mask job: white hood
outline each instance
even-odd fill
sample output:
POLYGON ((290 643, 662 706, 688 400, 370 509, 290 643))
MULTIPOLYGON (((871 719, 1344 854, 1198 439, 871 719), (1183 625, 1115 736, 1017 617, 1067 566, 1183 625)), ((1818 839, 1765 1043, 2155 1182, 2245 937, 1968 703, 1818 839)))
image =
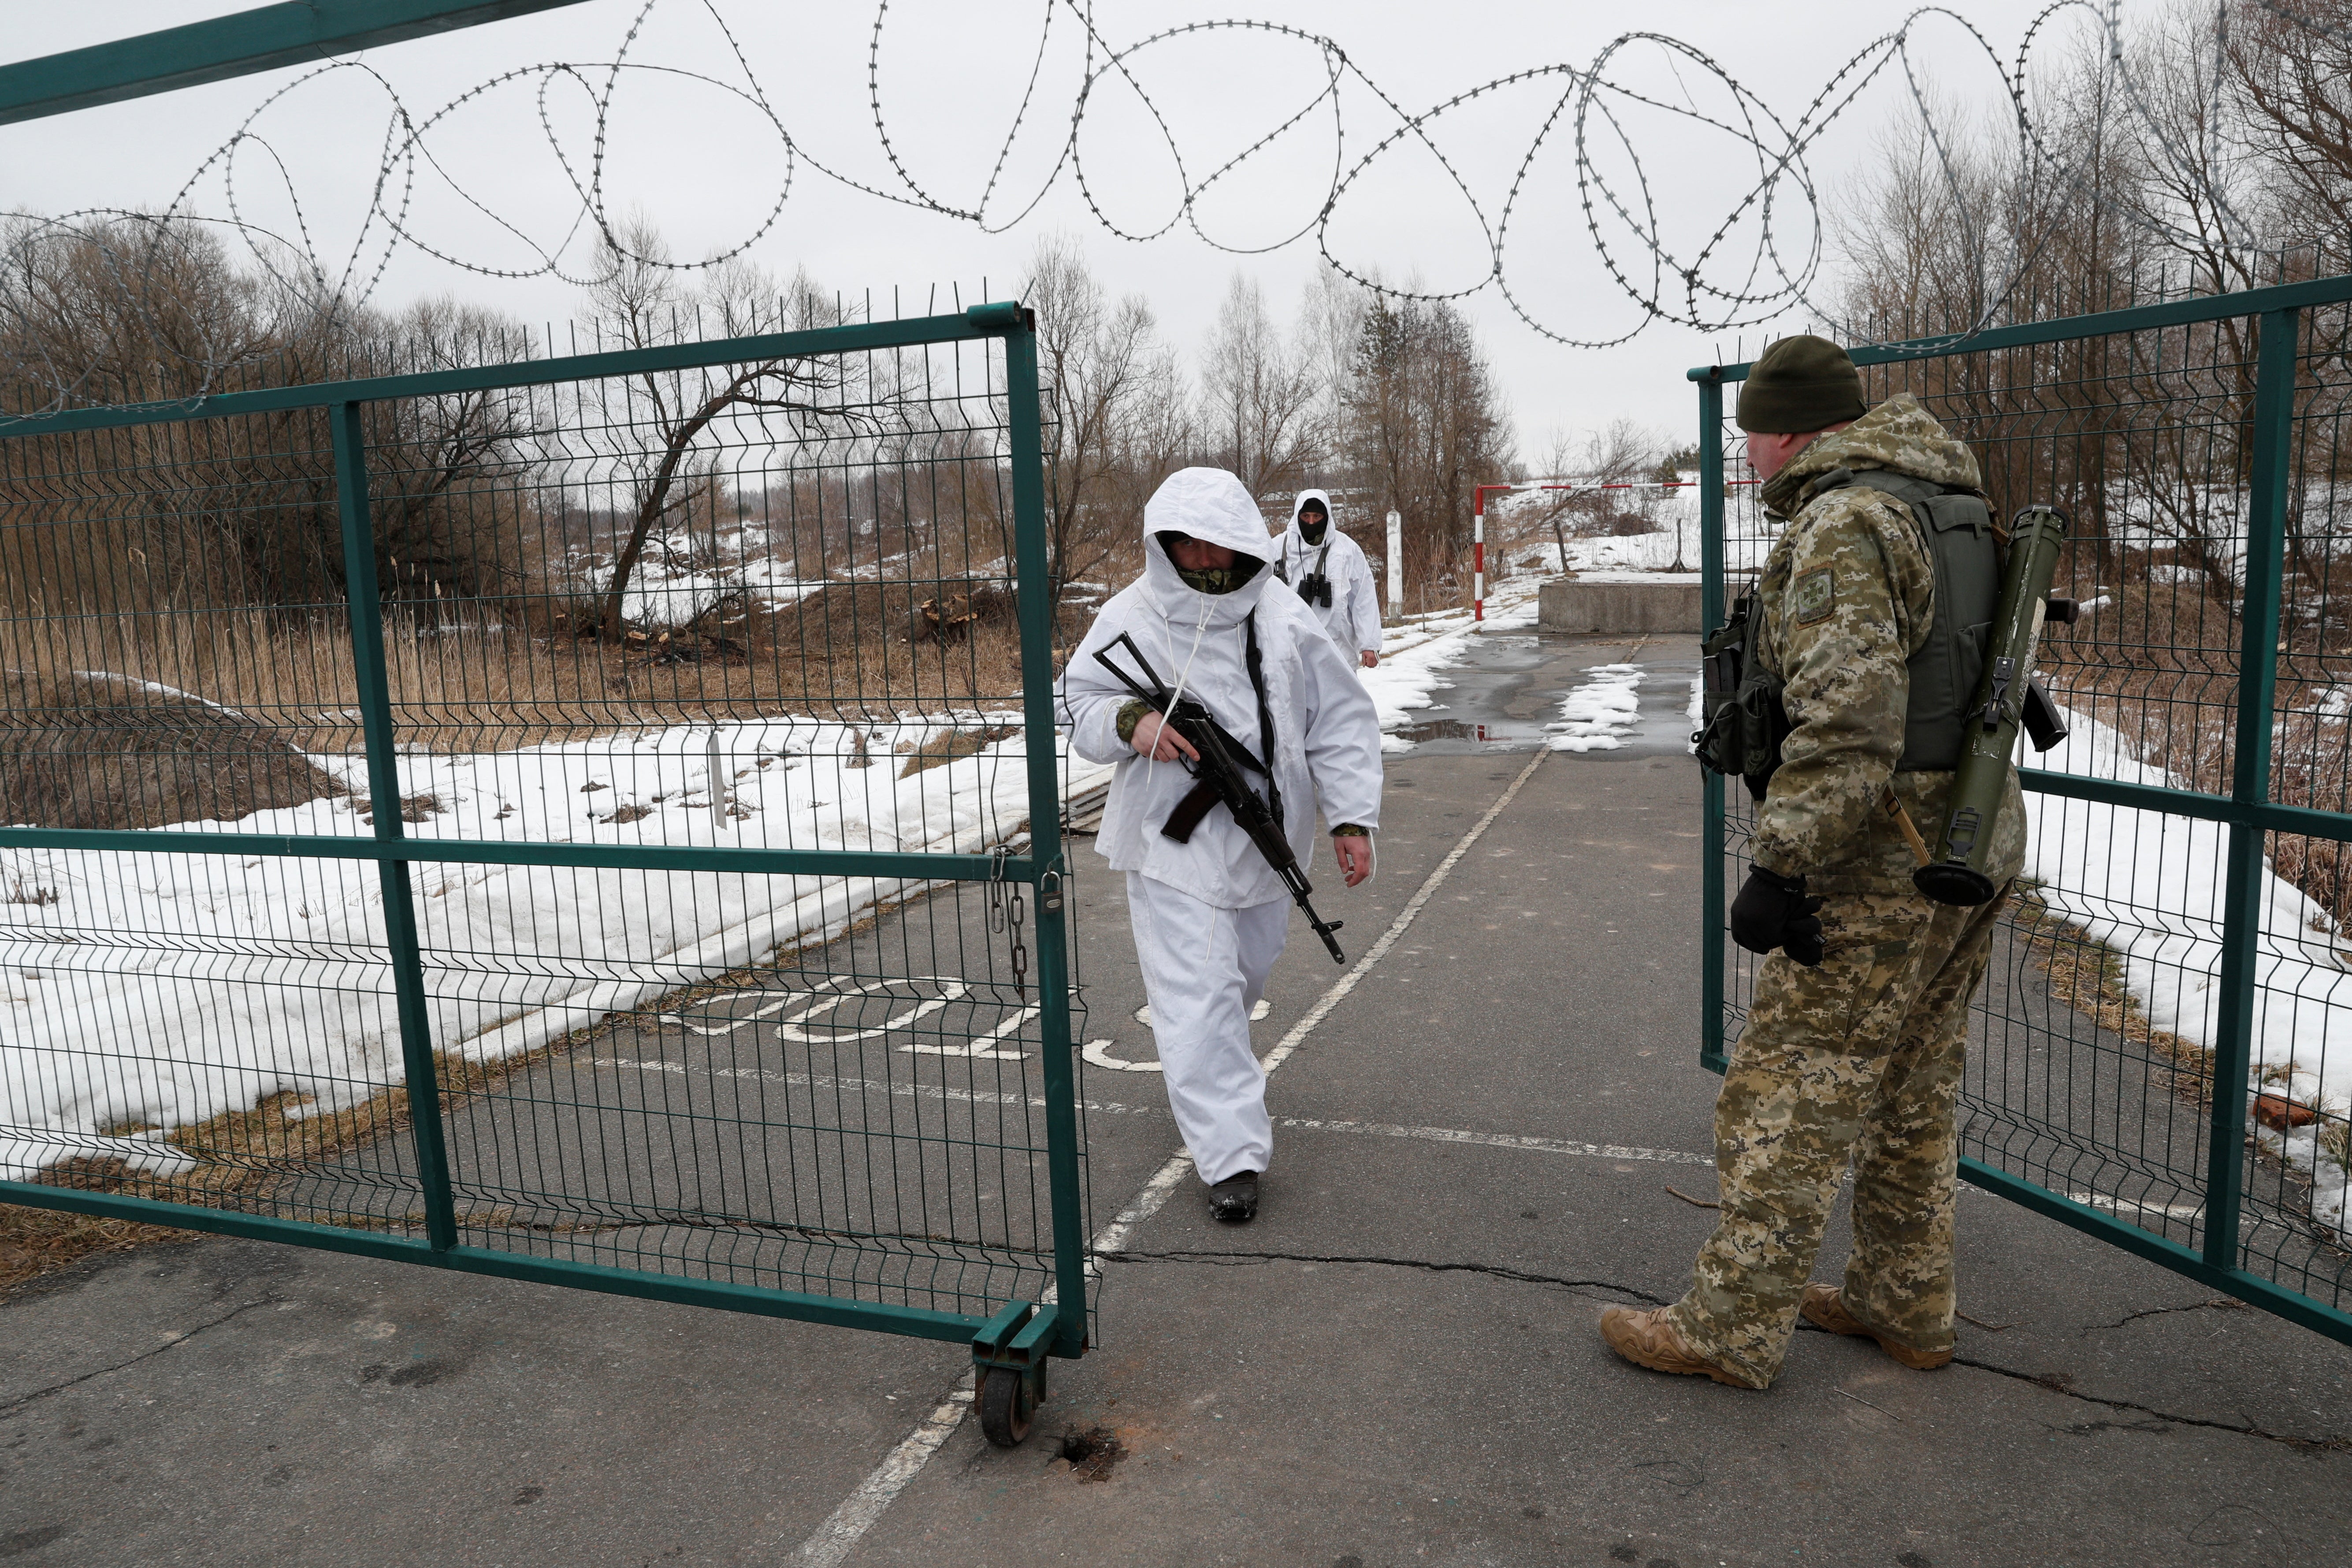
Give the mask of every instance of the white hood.
POLYGON ((1221 468, 1196 467, 1181 469, 1165 479, 1147 502, 1144 516, 1145 580, 1154 601, 1172 618, 1181 620, 1188 632, 1197 628, 1205 611, 1210 628, 1239 622, 1254 608, 1274 572, 1263 568, 1248 584, 1222 595, 1205 595, 1185 585, 1158 537, 1161 532, 1180 532, 1268 563, 1278 558, 1279 542, 1268 530, 1256 504, 1236 476, 1221 468))
POLYGON ((1312 500, 1320 504, 1327 521, 1327 527, 1336 527, 1336 517, 1332 504, 1327 492, 1319 489, 1307 489, 1299 491, 1295 498, 1290 525, 1293 530, 1298 529, 1299 516, 1307 501, 1312 500))

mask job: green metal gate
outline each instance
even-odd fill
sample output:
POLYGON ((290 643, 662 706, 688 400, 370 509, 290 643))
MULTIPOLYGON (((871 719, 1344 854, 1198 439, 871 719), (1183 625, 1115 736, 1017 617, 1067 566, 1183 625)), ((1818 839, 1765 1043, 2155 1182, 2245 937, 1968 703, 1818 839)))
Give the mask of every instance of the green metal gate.
POLYGON ((445 341, 347 380, 0 420, 0 1201, 216 1231, 528 1280, 973 1343, 992 1436, 1024 1423, 1047 1357, 1087 1345, 1087 1216, 1063 838, 1037 363, 1030 313, 1002 302, 953 314, 526 360, 445 341))
MULTIPOLYGON (((1998 516, 2041 500, 2066 508, 2076 524, 2054 591, 2084 601, 2085 618, 2045 634, 2042 668, 2074 729, 2061 750, 2020 760, 2035 845, 1977 1003, 1961 1111, 1964 1180, 2341 1341, 2352 1342, 2352 611, 2345 584, 2352 561, 2352 278, 2338 277, 1970 332, 1955 323, 1896 321, 1854 354, 1872 402, 1907 390, 1978 452, 1998 516)), ((1727 492, 1724 389, 1748 373, 1746 364, 1698 368, 1706 624, 1721 625, 1728 590, 1760 567, 1777 532, 1750 489, 1727 492)), ((1759 960, 1726 942, 1726 889, 1741 875, 1752 811, 1708 775, 1702 1061, 1719 1073, 1744 1022, 1759 960)))

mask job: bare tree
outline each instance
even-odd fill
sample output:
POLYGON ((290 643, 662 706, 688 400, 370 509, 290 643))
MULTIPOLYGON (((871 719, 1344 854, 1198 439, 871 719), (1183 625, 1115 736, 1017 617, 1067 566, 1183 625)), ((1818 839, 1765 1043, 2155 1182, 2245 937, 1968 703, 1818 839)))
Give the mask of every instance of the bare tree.
MULTIPOLYGON (((391 318, 362 313, 236 263, 213 232, 193 223, 129 218, 77 226, 20 219, 0 231, 0 408, 8 411, 188 397, 216 390, 312 383, 388 370, 425 370, 494 362, 515 353, 517 327, 490 312, 431 300, 391 318)), ((347 587, 334 479, 320 414, 305 408, 242 416, 235 441, 217 440, 215 426, 168 423, 72 437, 57 456, 111 473, 123 496, 62 549, 36 531, 18 531, 0 565, 0 592, 37 592, 79 607, 152 606, 159 585, 191 605, 266 605, 277 618, 302 618, 342 599, 347 587)), ((520 443, 526 395, 500 390, 371 403, 362 415, 374 487, 376 574, 383 596, 436 616, 457 602, 503 594, 513 579, 515 478, 528 465, 520 443)), ((0 510, 39 518, 65 499, 0 482, 0 510)))
POLYGON ((1377 510, 1396 510, 1402 514, 1407 574, 1423 587, 1454 580, 1469 543, 1473 486, 1507 477, 1514 458, 1504 402, 1467 320, 1449 304, 1375 296, 1366 303, 1349 380, 1344 441, 1349 467, 1377 510))
MULTIPOLYGON (((631 513, 594 618, 593 630, 607 640, 620 638, 626 593, 654 531, 674 513, 716 498, 717 476, 698 469, 692 460, 698 440, 719 416, 738 409, 822 416, 821 396, 840 387, 841 371, 820 361, 772 359, 693 373, 647 372, 632 378, 627 396, 634 425, 649 430, 650 441, 624 456, 633 472, 631 513)), ((698 296, 685 290, 659 232, 641 217, 604 242, 589 294, 597 322, 626 349, 681 342, 712 330, 727 337, 782 327, 785 319, 818 310, 814 291, 802 277, 789 292, 777 290, 761 274, 740 267, 716 272, 698 296)))
POLYGON ((1236 271, 1205 347, 1202 405, 1202 431, 1211 460, 1236 474, 1254 498, 1297 479, 1316 456, 1318 383, 1309 366, 1309 354, 1285 343, 1255 281, 1236 271))
POLYGON ((1126 543, 1139 515, 1142 495, 1181 459, 1192 442, 1181 373, 1175 354, 1159 337, 1156 318, 1141 296, 1130 295, 1113 304, 1074 240, 1056 234, 1038 242, 1022 293, 1037 315, 1040 360, 1057 429, 1049 542, 1055 602, 1070 583, 1086 578, 1126 543))
POLYGON ((2245 142, 2265 166, 2269 178, 2268 210, 2282 245, 2314 245, 2335 251, 2340 266, 2346 237, 2352 234, 2352 0, 2298 0, 2291 8, 2242 0, 2231 6, 2226 54, 2231 98, 2245 142))

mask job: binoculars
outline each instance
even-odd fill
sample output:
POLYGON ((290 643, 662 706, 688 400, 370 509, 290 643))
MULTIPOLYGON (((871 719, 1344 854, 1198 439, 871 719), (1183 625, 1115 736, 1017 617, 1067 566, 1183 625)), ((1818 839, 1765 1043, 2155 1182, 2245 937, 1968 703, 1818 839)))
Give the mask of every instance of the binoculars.
POLYGON ((1295 590, 1303 602, 1310 605, 1329 608, 1333 603, 1331 586, 1327 575, 1318 572, 1302 577, 1297 584, 1295 590))

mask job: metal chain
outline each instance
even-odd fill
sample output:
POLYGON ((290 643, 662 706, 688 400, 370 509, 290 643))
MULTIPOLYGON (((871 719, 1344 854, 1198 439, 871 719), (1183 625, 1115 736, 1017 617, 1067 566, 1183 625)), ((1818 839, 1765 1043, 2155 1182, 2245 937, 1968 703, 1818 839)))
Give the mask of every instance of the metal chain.
POLYGON ((1025 984, 1030 957, 1022 934, 1027 911, 1022 884, 1007 879, 1005 872, 1010 852, 1008 847, 999 846, 992 851, 988 888, 987 925, 991 934, 1008 935, 1011 967, 1018 1001, 1025 1006, 1025 984))

